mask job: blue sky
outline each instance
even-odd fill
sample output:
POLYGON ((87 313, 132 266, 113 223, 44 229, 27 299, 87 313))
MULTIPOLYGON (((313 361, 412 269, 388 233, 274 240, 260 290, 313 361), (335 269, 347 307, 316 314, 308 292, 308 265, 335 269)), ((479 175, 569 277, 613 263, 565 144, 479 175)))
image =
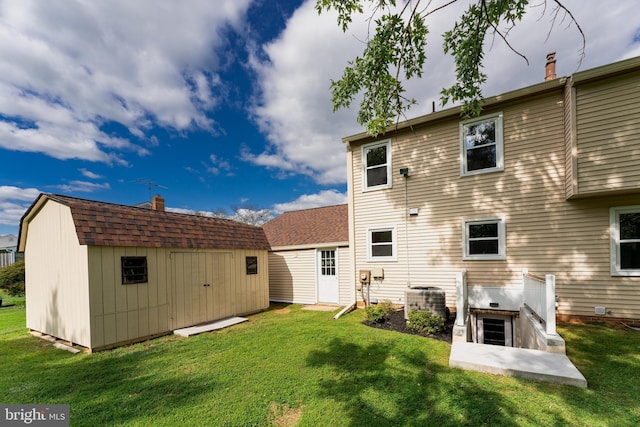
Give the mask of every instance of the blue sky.
MULTIPOLYGON (((331 12, 318 16, 313 7, 315 1, 219 0, 159 1, 155 0, 59 1, 16 0, 0 2, 0 235, 17 234, 20 217, 41 191, 123 204, 135 204, 149 199, 149 188, 144 182, 155 182, 150 194, 161 193, 169 209, 181 211, 209 211, 245 203, 277 212, 346 202, 346 160, 341 137, 361 132, 352 109, 333 113, 328 88, 330 80, 339 78, 346 62, 359 53, 368 30, 366 16, 356 19, 347 33, 341 33, 331 12)), ((488 96, 542 81, 546 52, 557 51, 559 76, 640 54, 640 34, 633 0, 613 1, 605 10, 597 0, 568 0, 564 3, 574 14, 587 36, 586 56, 579 66, 580 35, 561 14, 549 36, 554 4, 532 8, 525 21, 511 33, 511 44, 530 59, 529 66, 497 39, 486 54, 489 79, 483 91, 488 96)), ((441 88, 453 84, 453 64, 442 53, 440 36, 469 2, 459 1, 429 20, 431 35, 424 79, 408 83, 409 94, 419 100, 411 116, 429 113, 441 88)))

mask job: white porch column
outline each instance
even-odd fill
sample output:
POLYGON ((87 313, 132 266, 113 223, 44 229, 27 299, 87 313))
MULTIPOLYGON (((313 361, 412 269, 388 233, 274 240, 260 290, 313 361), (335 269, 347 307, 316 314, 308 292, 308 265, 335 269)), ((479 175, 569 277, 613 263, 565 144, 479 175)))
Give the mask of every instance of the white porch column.
POLYGON ((461 271, 456 273, 456 317, 455 324, 458 326, 464 326, 466 321, 468 302, 467 284, 466 275, 466 269, 462 269, 461 271))
POLYGON ((546 333, 556 335, 556 309, 555 305, 556 301, 555 294, 555 275, 547 274, 545 277, 546 287, 545 285, 546 296, 545 294, 546 308, 545 306, 546 314, 546 333))

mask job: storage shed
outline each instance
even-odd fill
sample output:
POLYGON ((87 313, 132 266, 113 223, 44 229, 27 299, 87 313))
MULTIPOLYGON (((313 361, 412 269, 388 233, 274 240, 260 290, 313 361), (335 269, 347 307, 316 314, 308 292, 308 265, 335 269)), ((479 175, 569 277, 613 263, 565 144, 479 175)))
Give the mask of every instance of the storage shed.
POLYGON ((224 219, 164 212, 164 199, 154 197, 153 210, 50 194, 41 194, 26 212, 21 220, 19 250, 25 252, 27 328, 94 350, 113 347, 169 333, 175 329, 267 309, 269 304, 268 275, 268 242, 261 228, 224 219))
POLYGON ((309 304, 324 303, 346 305, 356 302, 355 291, 348 240, 348 210, 347 204, 285 212, 263 225, 272 250, 269 255, 270 300, 274 301, 309 304))

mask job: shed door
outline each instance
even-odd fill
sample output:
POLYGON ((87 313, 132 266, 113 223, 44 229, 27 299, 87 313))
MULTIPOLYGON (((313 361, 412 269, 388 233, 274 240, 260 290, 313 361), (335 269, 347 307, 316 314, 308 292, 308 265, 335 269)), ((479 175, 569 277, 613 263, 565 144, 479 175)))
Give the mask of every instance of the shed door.
POLYGON ((231 287, 231 253, 172 253, 173 273, 173 329, 189 326, 220 319, 233 315, 233 305, 231 287))
POLYGON ((317 267, 318 277, 317 281, 318 291, 318 302, 329 303, 339 304, 339 287, 337 271, 338 267, 337 265, 336 252, 335 248, 330 249, 318 249, 317 254, 318 265, 317 267))

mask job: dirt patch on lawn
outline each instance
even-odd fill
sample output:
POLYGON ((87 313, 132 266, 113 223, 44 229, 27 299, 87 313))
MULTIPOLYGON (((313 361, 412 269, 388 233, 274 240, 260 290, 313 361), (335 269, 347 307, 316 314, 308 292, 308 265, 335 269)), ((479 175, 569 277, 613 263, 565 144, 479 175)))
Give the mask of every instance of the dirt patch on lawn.
POLYGON ((293 408, 287 407, 289 405, 272 402, 270 405, 271 425, 279 427, 287 427, 296 425, 300 418, 302 414, 302 407, 293 408))
POLYGON ((418 335, 450 343, 452 342, 452 334, 454 322, 455 319, 450 316, 448 320, 445 323, 444 330, 435 334, 426 334, 413 331, 407 328, 405 319, 404 318, 404 310, 398 310, 393 312, 385 322, 381 323, 376 323, 365 320, 363 323, 373 328, 389 330, 407 334, 418 335))

